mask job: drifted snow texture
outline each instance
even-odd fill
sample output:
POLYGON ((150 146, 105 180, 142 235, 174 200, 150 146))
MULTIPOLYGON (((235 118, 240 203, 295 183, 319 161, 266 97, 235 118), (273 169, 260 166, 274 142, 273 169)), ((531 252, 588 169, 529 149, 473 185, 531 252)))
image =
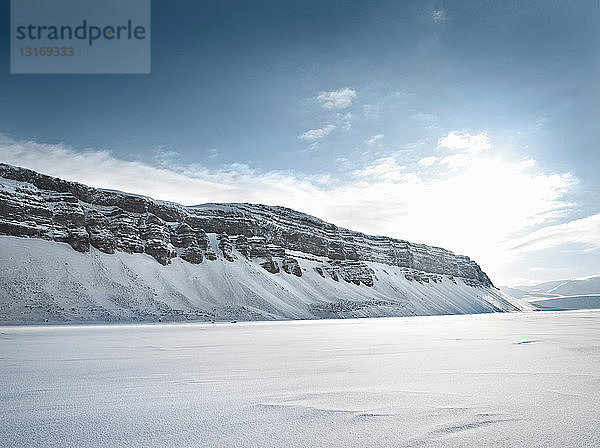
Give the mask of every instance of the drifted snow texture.
POLYGON ((0 447, 115 447, 429 447, 433 448, 512 447, 551 448, 600 446, 598 406, 600 399, 600 312, 578 311, 346 320, 193 324, 0 327, 0 447))

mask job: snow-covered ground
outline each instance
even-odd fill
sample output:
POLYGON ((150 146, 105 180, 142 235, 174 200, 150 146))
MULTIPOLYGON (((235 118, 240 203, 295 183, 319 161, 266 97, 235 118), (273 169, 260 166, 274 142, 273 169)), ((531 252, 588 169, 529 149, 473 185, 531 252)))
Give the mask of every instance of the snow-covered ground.
POLYGON ((323 446, 450 447, 600 447, 600 311, 576 311, 313 321, 261 322, 229 324, 174 324, 0 327, 0 446, 126 447, 151 446, 190 447, 276 446, 299 447, 323 446))
POLYGON ((533 298, 528 302, 532 305, 541 310, 564 310, 587 309, 600 309, 600 294, 592 294, 588 295, 563 296, 552 298, 533 298))

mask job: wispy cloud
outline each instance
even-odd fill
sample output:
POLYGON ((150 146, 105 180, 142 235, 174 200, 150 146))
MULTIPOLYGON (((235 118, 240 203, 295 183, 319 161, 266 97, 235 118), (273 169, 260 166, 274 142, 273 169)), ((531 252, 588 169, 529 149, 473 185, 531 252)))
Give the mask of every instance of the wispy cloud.
POLYGON ((336 126, 330 124, 321 128, 313 129, 306 131, 297 138, 304 140, 312 142, 321 139, 336 129, 336 126))
POLYGON ((156 162, 160 165, 168 165, 176 161, 180 157, 180 153, 175 151, 166 149, 161 147, 154 151, 154 155, 153 157, 156 162))
POLYGON ((336 112, 336 117, 339 122, 340 128, 346 131, 350 130, 352 127, 352 123, 353 115, 351 112, 347 112, 343 113, 338 112, 337 114, 336 112))
POLYGON ((383 181, 392 182, 397 182, 407 178, 404 172, 407 166, 399 165, 394 157, 387 157, 378 159, 371 164, 359 170, 356 170, 353 174, 360 177, 375 178, 383 181))
POLYGON ((440 9, 438 10, 434 10, 431 14, 431 20, 435 23, 440 23, 446 20, 446 14, 444 9, 440 9))
POLYGON ((317 99, 321 104, 323 108, 331 110, 345 109, 351 106, 353 101, 357 95, 355 90, 346 87, 341 89, 332 91, 325 92, 321 92, 317 97, 317 99))
POLYGON ((384 138, 384 134, 377 134, 369 137, 366 141, 367 144, 371 145, 379 142, 384 138))
POLYGON ((583 218, 574 220, 561 224, 546 226, 523 237, 512 243, 510 250, 518 252, 527 252, 538 251, 568 244, 579 244, 590 250, 600 249, 600 213, 583 218))
POLYGON ((410 116, 410 118, 418 123, 423 125, 429 129, 434 129, 438 120, 437 116, 433 114, 423 112, 419 112, 410 116))
POLYGON ((219 155, 219 150, 216 148, 211 148, 206 151, 208 155, 206 156, 210 159, 214 159, 218 157, 219 155))

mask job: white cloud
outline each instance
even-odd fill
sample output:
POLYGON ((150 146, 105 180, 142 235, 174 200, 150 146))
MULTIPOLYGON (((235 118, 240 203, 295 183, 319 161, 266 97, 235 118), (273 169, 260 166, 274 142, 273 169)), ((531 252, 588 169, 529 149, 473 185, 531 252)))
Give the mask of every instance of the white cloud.
POLYGON ((428 156, 430 157, 426 157, 419 160, 419 165, 423 167, 428 167, 434 164, 438 159, 439 158, 432 156, 428 156))
MULTIPOLYGON (((235 202, 244 201, 277 204, 286 204, 284 198, 303 197, 316 191, 311 177, 298 177, 282 172, 258 172, 244 164, 232 164, 215 170, 193 165, 167 167, 163 165, 156 167, 140 161, 128 161, 116 158, 107 151, 90 150, 86 151, 76 151, 64 145, 50 145, 31 142, 15 142, 0 138, 0 160, 6 163, 24 167, 65 179, 80 182, 94 187, 113 189, 149 196, 158 199, 177 202, 187 205, 209 202, 235 202)), ((321 176, 315 184, 324 183, 321 176)))
POLYGON ((366 141, 367 144, 374 144, 380 141, 384 138, 384 134, 375 134, 377 135, 370 136, 366 141))
POLYGON ((457 131, 452 131, 447 136, 443 137, 438 140, 438 148, 446 148, 456 150, 462 150, 474 153, 485 151, 491 149, 491 143, 486 131, 476 135, 472 135, 467 132, 461 133, 457 131))
MULTIPOLYGON (((422 174, 408 172, 392 158, 383 158, 355 173, 367 181, 363 189, 356 193, 355 201, 368 201, 379 204, 368 211, 373 220, 367 223, 379 233, 391 233, 395 235, 448 247, 475 255, 499 242, 510 238, 516 233, 536 225, 540 225, 560 216, 562 210, 568 204, 561 199, 572 183, 571 175, 544 174, 525 164, 511 162, 498 157, 480 157, 448 176, 443 175, 427 177, 422 174), (403 216, 409 217, 402 224, 402 231, 398 231, 394 224, 403 216), (381 219, 382 209, 387 215, 387 219, 381 219)), ((368 218, 356 213, 356 219, 366 225, 368 218)))
POLYGON ((456 154, 449 156, 443 157, 440 161, 440 165, 446 165, 450 169, 454 169, 467 166, 471 163, 472 159, 470 155, 462 153, 458 153, 460 154, 456 154))
POLYGON ((309 130, 300 135, 298 138, 303 140, 310 141, 315 141, 320 139, 324 137, 336 129, 336 126, 330 124, 321 128, 309 130))
POLYGON ((488 152, 473 155, 468 165, 457 166, 450 177, 447 172, 410 171, 395 157, 380 158, 342 175, 311 177, 300 173, 277 171, 259 171, 240 164, 225 166, 219 169, 208 169, 202 166, 151 166, 145 162, 120 160, 106 151, 77 151, 65 146, 12 141, 0 138, 0 161, 26 167, 55 176, 102 188, 116 189, 189 205, 207 202, 251 202, 287 206, 319 217, 339 225, 373 234, 381 234, 444 247, 470 256, 487 268, 494 267, 489 273, 492 277, 503 268, 498 261, 507 258, 500 251, 518 250, 506 243, 536 227, 547 227, 519 241, 519 250, 537 250, 550 242, 598 239, 598 215, 566 225, 554 225, 570 204, 563 199, 575 181, 568 173, 550 174, 541 171, 531 159, 514 162, 488 152))
POLYGON ((341 89, 327 92, 321 92, 317 97, 318 100, 325 109, 333 110, 344 109, 349 107, 352 105, 352 101, 356 98, 356 91, 347 87, 341 89))

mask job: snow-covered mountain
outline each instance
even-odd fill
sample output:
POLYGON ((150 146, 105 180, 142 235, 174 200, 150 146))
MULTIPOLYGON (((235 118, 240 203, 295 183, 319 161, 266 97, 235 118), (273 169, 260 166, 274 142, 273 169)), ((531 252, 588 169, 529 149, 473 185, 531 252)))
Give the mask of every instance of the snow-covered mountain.
POLYGON ((501 287, 502 291, 512 296, 525 301, 540 309, 581 309, 600 308, 600 275, 595 275, 577 279, 549 281, 537 284, 527 286, 507 287, 501 287))
POLYGON ((305 214, 281 207, 246 204, 210 204, 188 207, 121 192, 97 189, 0 163, 0 322, 67 321, 125 321, 317 318, 409 315, 514 311, 528 307, 499 291, 477 264, 469 258, 443 249, 381 236, 372 236, 342 228, 305 214))
POLYGON ((586 277, 566 280, 554 280, 532 285, 510 287, 502 286, 501 289, 507 293, 515 297, 550 297, 600 294, 600 275, 594 275, 586 277))
POLYGON ((542 293, 546 294, 563 295, 575 295, 596 294, 600 294, 600 274, 583 278, 542 283, 534 286, 527 287, 527 292, 530 294, 542 293))

